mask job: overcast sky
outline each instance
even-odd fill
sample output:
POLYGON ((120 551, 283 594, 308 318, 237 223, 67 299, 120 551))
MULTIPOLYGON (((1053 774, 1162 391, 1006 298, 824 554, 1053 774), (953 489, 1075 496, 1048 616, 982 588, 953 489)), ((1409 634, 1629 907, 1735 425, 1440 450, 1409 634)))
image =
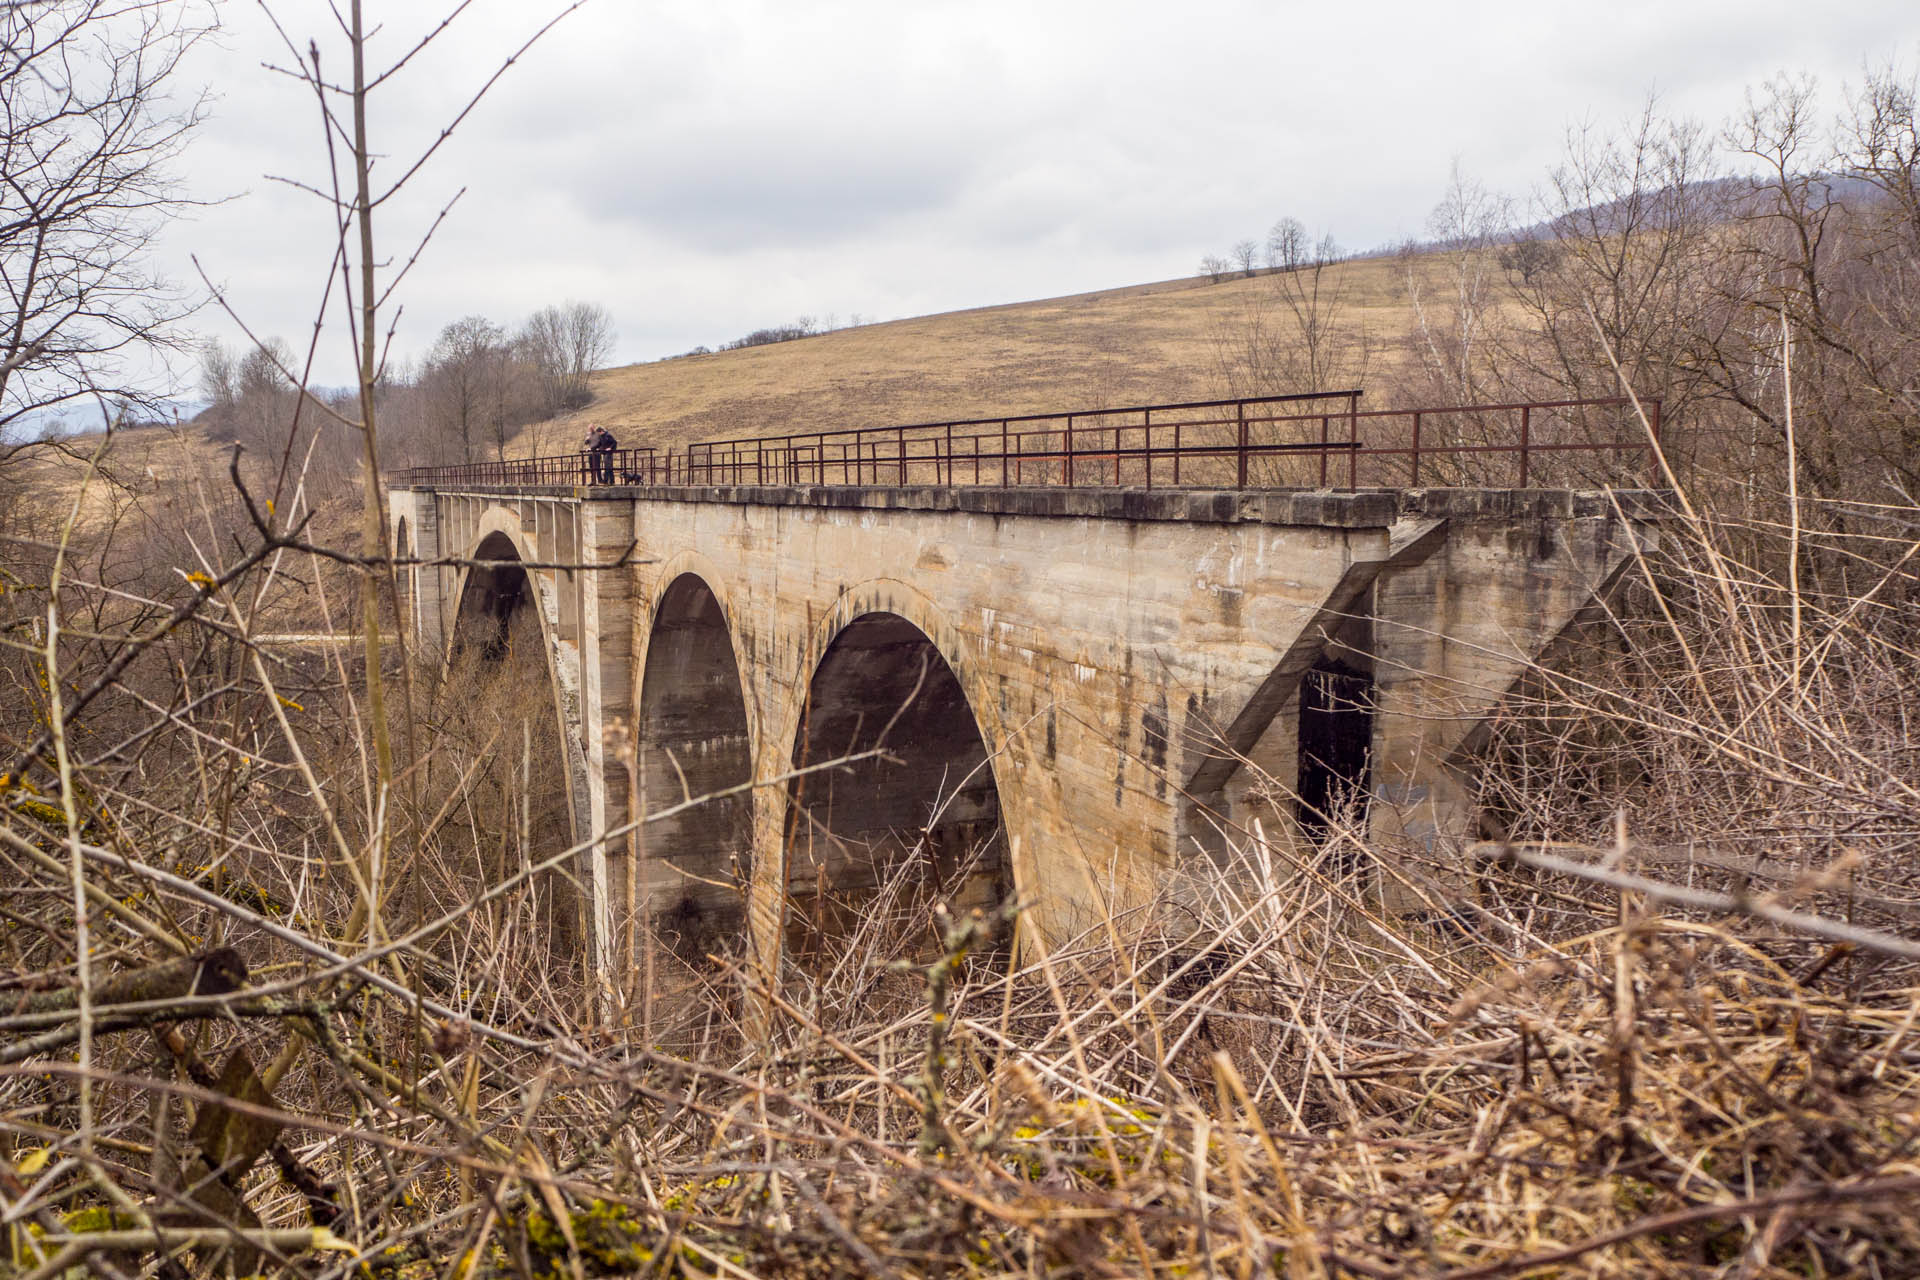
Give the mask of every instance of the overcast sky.
MULTIPOLYGON (((511 326, 541 305, 575 298, 605 304, 618 325, 617 363, 658 358, 804 315, 886 319, 1168 278, 1289 214, 1357 249, 1419 233, 1454 161, 1487 185, 1524 198, 1556 160, 1570 124, 1622 121, 1653 90, 1670 112, 1716 122, 1740 106, 1744 89, 1784 70, 1815 73, 1831 98, 1869 62, 1920 63, 1920 2, 1886 0, 1690 0, 1569 5, 1562 0, 1368 0, 1362 3, 925 0, 589 0, 517 63, 376 223, 382 255, 403 261, 442 205, 464 191, 402 288, 397 353, 417 357, 446 322, 474 312, 511 326)), ((182 176, 198 198, 232 197, 166 234, 166 269, 192 281, 194 255, 255 332, 305 342, 332 253, 327 208, 269 175, 325 185, 325 146, 309 92, 261 66, 287 57, 256 4, 225 3, 225 32, 192 66, 215 94, 211 117, 185 158, 182 176)), ((446 37, 374 97, 370 128, 388 178, 410 161, 555 5, 544 0, 477 0, 446 37)), ((370 21, 384 21, 371 60, 384 66, 421 32, 437 5, 421 0, 367 0, 370 21)), ((318 0, 280 0, 274 11, 299 45, 319 38, 328 75, 346 76, 346 51, 318 0)), ((345 338, 323 347, 320 381, 351 380, 345 338)), ((240 330, 209 312, 202 328, 232 342, 240 330)))

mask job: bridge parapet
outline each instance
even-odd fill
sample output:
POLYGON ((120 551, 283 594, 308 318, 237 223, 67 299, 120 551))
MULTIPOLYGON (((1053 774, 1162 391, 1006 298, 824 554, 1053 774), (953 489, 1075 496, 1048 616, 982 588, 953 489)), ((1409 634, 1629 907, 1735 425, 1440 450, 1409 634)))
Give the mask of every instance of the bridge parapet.
POLYGON ((1648 489, 1589 489, 1387 488, 1360 490, 1137 490, 1106 488, 799 485, 774 484, 672 485, 637 487, 421 482, 396 488, 425 494, 466 495, 489 501, 595 501, 738 505, 879 511, 895 510, 1024 517, 1223 524, 1252 523, 1306 527, 1380 528, 1403 518, 1424 516, 1485 520, 1571 519, 1616 515, 1627 520, 1661 519, 1668 503, 1664 491, 1648 489))

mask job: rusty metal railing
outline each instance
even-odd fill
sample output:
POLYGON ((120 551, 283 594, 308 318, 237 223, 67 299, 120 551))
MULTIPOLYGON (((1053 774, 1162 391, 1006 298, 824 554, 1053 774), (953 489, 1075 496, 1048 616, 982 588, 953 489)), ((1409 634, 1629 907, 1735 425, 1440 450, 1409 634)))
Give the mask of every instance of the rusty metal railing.
MULTIPOLYGON (((1362 411, 1359 390, 976 419, 699 442, 678 453, 623 449, 616 453, 615 483, 645 486, 773 485, 1214 488, 1580 487, 1643 480, 1660 430, 1660 402, 1646 401, 1651 438, 1627 397, 1362 411)), ((467 466, 407 469, 394 477, 397 485, 589 484, 583 453, 467 466)))
POLYGON ((606 458, 604 473, 612 484, 658 484, 662 470, 653 447, 615 449, 595 456, 585 452, 474 463, 403 468, 391 473, 390 482, 397 487, 460 485, 510 486, 523 485, 590 485, 601 482, 595 478, 593 457, 606 458))
POLYGON ((692 484, 1045 485, 1121 487, 1247 486, 1260 482, 1261 460, 1287 454, 1353 452, 1360 444, 1352 428, 1362 393, 1358 390, 987 418, 694 443, 684 457, 692 484), (1283 439, 1275 432, 1278 424, 1294 421, 1320 423, 1319 439, 1283 439))

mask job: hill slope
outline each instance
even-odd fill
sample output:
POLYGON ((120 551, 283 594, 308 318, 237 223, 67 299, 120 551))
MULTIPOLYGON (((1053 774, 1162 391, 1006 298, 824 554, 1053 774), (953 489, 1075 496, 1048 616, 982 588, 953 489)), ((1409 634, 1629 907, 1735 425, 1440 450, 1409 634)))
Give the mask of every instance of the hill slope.
MULTIPOLYGON (((624 444, 677 448, 695 440, 1210 398, 1229 394, 1217 366, 1216 335, 1241 323, 1244 312, 1272 294, 1273 282, 1264 275, 1214 284, 1194 278, 892 321, 765 346, 607 369, 593 378, 594 402, 581 412, 536 425, 523 434, 514 453, 572 451, 589 420, 609 426, 624 444)), ((1349 291, 1350 316, 1390 349, 1409 325, 1399 263, 1390 258, 1348 262, 1334 268, 1349 291)))

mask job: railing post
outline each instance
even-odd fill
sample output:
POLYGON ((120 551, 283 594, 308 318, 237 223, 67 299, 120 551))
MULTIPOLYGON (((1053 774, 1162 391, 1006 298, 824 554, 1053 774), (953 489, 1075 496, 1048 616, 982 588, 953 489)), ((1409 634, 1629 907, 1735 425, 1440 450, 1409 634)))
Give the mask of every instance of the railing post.
POLYGON ((1074 487, 1074 451, 1073 418, 1070 413, 1066 418, 1065 439, 1065 486, 1074 487))
POLYGON ((1524 489, 1528 487, 1529 473, 1530 429, 1530 406, 1523 406, 1521 410, 1519 483, 1517 487, 1524 489))
POLYGON ((1359 451, 1358 430, 1358 401, 1357 396, 1349 396, 1350 446, 1348 451, 1349 461, 1349 490, 1357 490, 1357 471, 1359 451))
POLYGON ((1245 418, 1245 404, 1242 400, 1236 406, 1237 430, 1237 487, 1243 489, 1247 486, 1248 476, 1248 430, 1245 418))
POLYGON ((1151 408, 1143 410, 1143 447, 1146 477, 1145 486, 1150 490, 1152 486, 1154 457, 1151 425, 1151 408))
POLYGON ((1411 487, 1418 487, 1419 483, 1421 454, 1421 435, 1422 413, 1416 409, 1412 416, 1412 460, 1411 487))
POLYGON ((1003 488, 1008 487, 1009 449, 1009 440, 1008 423, 1004 418, 1001 425, 1001 452, 1002 472, 1001 483, 1003 488))
POLYGON ((1174 427, 1173 466, 1173 486, 1179 488, 1181 481, 1181 469, 1183 444, 1182 435, 1183 420, 1176 420, 1174 427))
MULTIPOLYGON (((953 486, 953 469, 954 465, 952 423, 948 423, 945 428, 945 456, 946 486, 953 486)), ((936 477, 941 469, 936 465, 936 477)))
POLYGON ((906 487, 908 480, 906 445, 904 427, 897 429, 898 468, 899 472, 899 486, 906 487))
POLYGON ((1321 415, 1321 424, 1319 459, 1319 487, 1324 488, 1328 487, 1328 452, 1330 424, 1329 415, 1321 415))

